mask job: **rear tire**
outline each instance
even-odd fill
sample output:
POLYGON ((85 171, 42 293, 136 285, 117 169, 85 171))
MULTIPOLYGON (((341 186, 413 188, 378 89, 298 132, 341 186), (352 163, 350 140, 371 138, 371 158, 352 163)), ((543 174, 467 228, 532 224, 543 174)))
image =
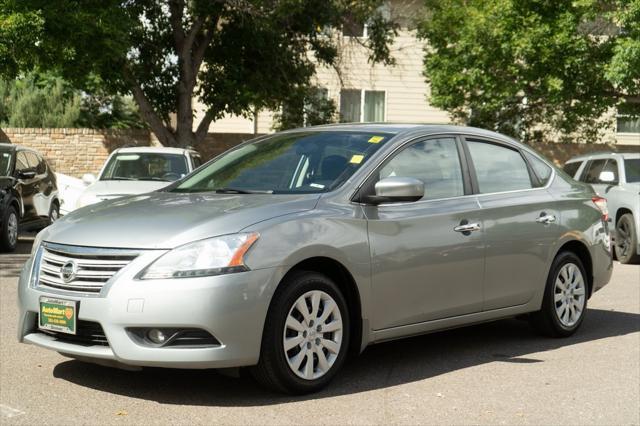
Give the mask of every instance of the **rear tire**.
POLYGON ((530 321, 533 327, 541 334, 553 337, 567 337, 572 335, 580 326, 586 314, 589 286, 587 274, 580 258, 572 252, 561 252, 554 260, 546 284, 542 306, 540 311, 531 314, 530 321))
POLYGON ((632 213, 626 213, 620 217, 616 224, 616 234, 614 251, 618 261, 623 264, 635 264, 640 263, 640 254, 636 253, 638 241, 638 235, 635 226, 632 213))
POLYGON ((2 221, 0 232, 0 251, 7 252, 12 252, 16 250, 19 232, 19 217, 16 208, 11 205, 6 210, 2 218, 0 218, 2 221))
POLYGON ((292 394, 305 394, 315 392, 326 386, 338 372, 344 363, 348 351, 350 335, 349 313, 346 301, 336 284, 326 276, 315 272, 305 271, 297 271, 287 277, 274 296, 266 319, 259 364, 251 369, 252 376, 263 386, 274 391, 292 394))

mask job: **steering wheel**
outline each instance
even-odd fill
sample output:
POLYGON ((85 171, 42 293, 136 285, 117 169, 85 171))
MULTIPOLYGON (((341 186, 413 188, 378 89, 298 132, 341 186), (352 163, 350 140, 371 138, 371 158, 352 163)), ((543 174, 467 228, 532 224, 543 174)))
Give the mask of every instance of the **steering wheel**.
POLYGON ((173 172, 167 172, 169 173, 165 173, 162 177, 163 179, 170 180, 172 181, 177 180, 180 178, 180 174, 173 172))

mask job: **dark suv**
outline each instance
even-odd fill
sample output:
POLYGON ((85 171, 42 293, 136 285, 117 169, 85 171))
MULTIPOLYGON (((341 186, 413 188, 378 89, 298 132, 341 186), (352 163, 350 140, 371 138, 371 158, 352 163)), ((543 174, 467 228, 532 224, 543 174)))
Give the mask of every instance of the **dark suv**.
POLYGON ((57 219, 59 215, 59 201, 55 175, 51 168, 39 153, 13 144, 0 144, 0 251, 12 251, 16 248, 19 228, 32 229, 43 228, 57 219))

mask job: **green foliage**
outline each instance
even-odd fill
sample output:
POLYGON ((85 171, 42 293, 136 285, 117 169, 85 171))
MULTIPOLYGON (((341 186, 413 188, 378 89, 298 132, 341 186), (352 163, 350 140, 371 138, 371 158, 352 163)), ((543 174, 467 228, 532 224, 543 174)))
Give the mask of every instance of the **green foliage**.
POLYGON ((33 71, 20 78, 9 80, 0 80, 0 125, 6 127, 43 127, 62 128, 85 127, 102 129, 107 128, 141 128, 145 125, 140 118, 137 107, 130 97, 105 94, 98 80, 93 79, 91 95, 80 92, 59 76, 53 73, 43 73, 33 71))
POLYGON ((384 0, 224 0, 220 1, 198 0, 0 0, 0 28, 6 26, 12 16, 37 16, 38 22, 25 36, 28 49, 8 51, 20 33, 15 30, 8 31, 5 37, 10 66, 3 66, 0 72, 12 76, 34 63, 42 69, 59 69, 75 87, 88 91, 91 76, 99 76, 105 91, 111 94, 131 94, 139 105, 142 116, 163 143, 169 145, 189 145, 204 138, 211 122, 227 114, 249 114, 256 109, 277 108, 296 88, 309 86, 317 64, 335 64, 338 53, 338 32, 347 14, 370 23, 369 30, 373 36, 365 41, 370 50, 369 60, 375 62, 391 62, 388 46, 396 31, 396 26, 383 18, 379 7, 384 0), (194 123, 194 96, 207 107, 201 123, 194 123))
POLYGON ((35 73, 31 73, 23 78, 12 81, 0 80, 0 97, 2 105, 0 112, 0 125, 6 127, 74 127, 80 115, 80 95, 74 92, 65 81, 50 74, 39 75, 35 73))
POLYGON ((623 0, 605 3, 597 0, 566 1, 534 0, 426 0, 427 14, 420 27, 420 34, 428 43, 425 53, 425 75, 431 85, 431 103, 450 112, 455 119, 477 126, 493 129, 528 140, 539 138, 549 129, 561 134, 563 139, 582 138, 593 142, 605 124, 600 118, 607 110, 625 100, 632 101, 640 96, 640 50, 638 33, 640 0, 623 0))
POLYGON ((311 87, 293 92, 293 95, 283 103, 278 111, 273 115, 274 122, 273 129, 276 131, 286 130, 306 126, 310 126, 333 123, 337 121, 337 107, 334 100, 328 99, 322 89, 315 87, 311 87))

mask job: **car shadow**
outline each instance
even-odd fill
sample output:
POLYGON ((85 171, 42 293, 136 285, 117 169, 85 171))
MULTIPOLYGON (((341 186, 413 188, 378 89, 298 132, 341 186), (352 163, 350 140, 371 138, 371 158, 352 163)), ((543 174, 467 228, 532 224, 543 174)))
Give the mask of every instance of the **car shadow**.
POLYGON ((182 370, 151 368, 136 372, 113 369, 72 360, 60 363, 53 370, 54 377, 93 389, 119 395, 170 404, 201 406, 260 406, 323 398, 369 391, 422 380, 466 368, 493 362, 503 362, 523 364, 546 362, 535 354, 568 346, 640 331, 640 314, 593 309, 589 311, 581 328, 574 336, 563 339, 544 338, 532 332, 527 322, 511 319, 375 345, 368 348, 358 357, 351 360, 328 387, 319 393, 300 397, 285 396, 264 391, 245 375, 238 378, 225 376, 213 370, 182 370))

